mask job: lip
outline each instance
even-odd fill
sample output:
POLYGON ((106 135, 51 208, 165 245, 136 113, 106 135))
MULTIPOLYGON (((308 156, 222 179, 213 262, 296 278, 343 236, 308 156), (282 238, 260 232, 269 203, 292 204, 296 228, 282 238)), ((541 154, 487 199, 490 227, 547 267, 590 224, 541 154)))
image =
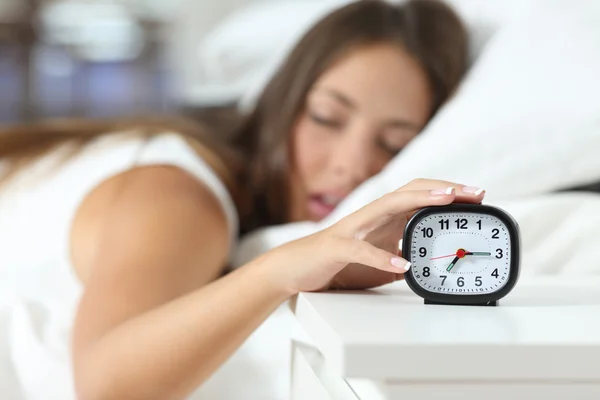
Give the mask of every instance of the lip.
POLYGON ((308 209, 311 215, 315 217, 315 219, 319 220, 324 218, 331 214, 340 203, 346 198, 347 194, 339 192, 329 191, 331 192, 323 192, 311 194, 308 198, 308 209), (326 203, 322 199, 326 196, 334 197, 340 200, 334 205, 326 203))

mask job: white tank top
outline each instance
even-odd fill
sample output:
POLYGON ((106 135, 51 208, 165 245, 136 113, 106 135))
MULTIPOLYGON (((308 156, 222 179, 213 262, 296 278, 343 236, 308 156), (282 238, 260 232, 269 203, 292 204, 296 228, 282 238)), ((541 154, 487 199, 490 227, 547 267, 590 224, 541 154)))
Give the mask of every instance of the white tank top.
MULTIPOLYGON (((49 173, 67 147, 63 147, 40 160, 0 189, 0 397, 13 400, 26 399, 75 399, 70 356, 70 335, 76 308, 83 290, 70 261, 69 236, 72 221, 81 202, 102 181, 136 166, 161 164, 177 166, 189 172, 210 189, 223 207, 231 233, 231 249, 235 249, 238 224, 236 209, 225 187, 214 172, 180 136, 168 133, 148 139, 127 135, 109 135, 96 140, 59 168, 49 173)), ((290 348, 286 337, 276 337, 282 331, 280 322, 265 322, 218 372, 194 394, 191 398, 215 399, 281 399, 287 396, 286 364, 275 376, 264 371, 277 371, 287 359, 287 354, 273 354, 273 343, 278 340, 283 352, 290 348)))

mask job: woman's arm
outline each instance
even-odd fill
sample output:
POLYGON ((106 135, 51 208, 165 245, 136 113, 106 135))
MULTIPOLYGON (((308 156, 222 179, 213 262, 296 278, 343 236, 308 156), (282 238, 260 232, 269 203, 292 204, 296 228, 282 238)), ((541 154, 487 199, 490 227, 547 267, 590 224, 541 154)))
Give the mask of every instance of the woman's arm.
POLYGON ((75 323, 73 348, 77 391, 81 399, 167 399, 183 398, 219 366, 288 294, 270 282, 270 278, 259 265, 242 269, 205 286, 217 277, 226 259, 228 235, 225 218, 218 204, 209 192, 193 178, 176 168, 141 168, 129 172, 98 188, 84 203, 75 221, 72 242, 75 258, 89 264, 79 269, 85 277, 85 290, 75 323), (93 229, 86 229, 85 221, 94 221, 93 229), (82 247, 89 250, 86 256, 77 251, 82 247))
POLYGON ((182 399, 218 368, 281 302, 293 294, 327 287, 331 280, 351 262, 382 270, 394 276, 407 270, 406 260, 364 241, 370 233, 388 227, 394 218, 405 222, 409 213, 426 206, 447 204, 460 197, 461 201, 480 202, 483 196, 447 191, 448 182, 418 181, 380 198, 324 230, 274 249, 229 275, 204 286, 199 276, 210 276, 199 271, 215 269, 215 260, 223 259, 222 248, 226 238, 223 216, 214 200, 200 185, 191 185, 186 175, 166 173, 166 177, 152 176, 147 179, 135 179, 118 197, 105 219, 106 225, 102 232, 76 322, 74 342, 74 353, 78 394, 83 400, 106 399, 182 399))

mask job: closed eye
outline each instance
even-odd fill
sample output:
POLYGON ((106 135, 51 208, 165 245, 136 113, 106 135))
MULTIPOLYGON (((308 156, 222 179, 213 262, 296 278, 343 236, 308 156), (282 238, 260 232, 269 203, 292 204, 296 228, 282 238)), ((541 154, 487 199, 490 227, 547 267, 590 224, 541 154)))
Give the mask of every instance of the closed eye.
POLYGON ((396 146, 393 146, 385 142, 387 141, 380 139, 378 141, 378 146, 388 153, 393 156, 397 154, 402 150, 404 146, 400 147, 396 146))
POLYGON ((311 120, 317 124, 331 128, 336 128, 336 129, 340 128, 342 124, 339 121, 332 119, 323 118, 315 114, 311 113, 307 114, 311 120))

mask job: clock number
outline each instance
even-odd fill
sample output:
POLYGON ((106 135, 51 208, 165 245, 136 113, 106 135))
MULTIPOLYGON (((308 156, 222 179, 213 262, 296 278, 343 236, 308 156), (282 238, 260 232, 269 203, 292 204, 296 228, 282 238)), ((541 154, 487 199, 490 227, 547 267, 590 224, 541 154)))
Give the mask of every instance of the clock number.
POLYGON ((427 251, 425 247, 421 247, 419 250, 419 253, 420 257, 425 257, 427 255, 427 251))
POLYGON ((497 249, 496 252, 496 258, 499 259, 503 258, 503 253, 502 249, 497 249))
POLYGON ((459 287, 463 287, 464 285, 464 277, 459 277, 457 280, 457 284, 459 287))
POLYGON ((495 239, 499 239, 499 231, 500 233, 499 229, 496 228, 492 230, 493 234, 492 238, 495 239))
POLYGON ((424 267, 423 270, 423 276, 425 277, 429 277, 430 275, 430 268, 428 267, 424 267))
POLYGON ((479 230, 483 229, 482 228, 482 221, 480 220, 478 220, 477 223, 479 230))
POLYGON ((443 286, 445 281, 447 277, 446 275, 440 275, 440 279, 441 277, 442 279, 441 285, 443 286))
POLYGON ((467 219, 456 219, 455 221, 457 225, 457 229, 468 229, 467 227, 467 223, 468 223, 467 219))
POLYGON ((491 276, 493 276, 497 278, 498 278, 499 275, 497 267, 491 274, 491 276))
POLYGON ((441 228, 442 230, 447 229, 449 229, 449 220, 447 219, 443 219, 439 221, 441 226, 441 228))
POLYGON ((475 285, 479 287, 482 286, 482 281, 481 276, 477 276, 475 280, 475 285))
POLYGON ((433 235, 433 229, 431 228, 423 228, 422 230, 424 239, 425 238, 431 238, 433 235))

